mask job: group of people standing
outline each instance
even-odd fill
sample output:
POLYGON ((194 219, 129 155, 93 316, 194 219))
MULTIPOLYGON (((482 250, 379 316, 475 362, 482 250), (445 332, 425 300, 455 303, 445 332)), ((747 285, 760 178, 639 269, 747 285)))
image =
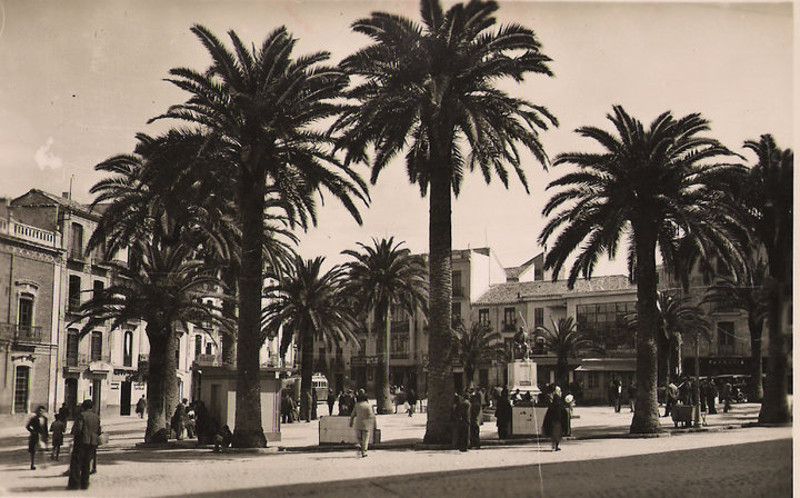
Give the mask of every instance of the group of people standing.
POLYGON ((675 379, 671 380, 666 389, 665 412, 663 416, 666 417, 670 415, 673 407, 679 403, 687 405, 700 405, 701 412, 706 412, 710 415, 717 414, 716 403, 718 398, 723 405, 723 412, 727 413, 730 409, 733 396, 733 388, 731 382, 705 378, 700 380, 699 387, 699 401, 695 389, 695 380, 689 377, 679 380, 675 379))
MULTIPOLYGON (((85 400, 80 406, 80 411, 76 416, 72 426, 71 433, 73 440, 69 468, 65 475, 69 475, 67 490, 85 489, 89 488, 89 475, 96 472, 97 448, 100 444, 102 431, 99 415, 93 411, 93 400, 85 400)), ((69 411, 63 404, 52 425, 48 425, 45 406, 37 407, 36 414, 26 423, 26 429, 29 433, 28 449, 30 454, 30 470, 36 470, 35 462, 37 450, 46 448, 50 432, 52 432, 52 450, 50 456, 51 460, 58 461, 60 456, 60 449, 63 443, 69 411)))
POLYGON ((516 392, 510 396, 507 388, 503 387, 494 400, 495 413, 498 435, 499 439, 508 439, 512 433, 512 406, 532 407, 534 406, 547 407, 542 424, 542 434, 551 439, 553 452, 560 450, 559 445, 564 436, 571 436, 571 420, 574 403, 574 396, 570 393, 562 397, 562 391, 558 385, 545 386, 535 403, 530 393, 522 393, 516 392))

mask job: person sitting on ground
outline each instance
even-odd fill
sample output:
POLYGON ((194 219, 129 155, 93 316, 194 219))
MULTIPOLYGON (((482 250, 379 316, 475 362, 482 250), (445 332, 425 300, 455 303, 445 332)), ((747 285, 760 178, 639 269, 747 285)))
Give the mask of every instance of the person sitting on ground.
POLYGON ((213 451, 219 453, 222 449, 226 449, 230 447, 232 442, 233 435, 228 425, 225 425, 216 433, 214 447, 213 451))

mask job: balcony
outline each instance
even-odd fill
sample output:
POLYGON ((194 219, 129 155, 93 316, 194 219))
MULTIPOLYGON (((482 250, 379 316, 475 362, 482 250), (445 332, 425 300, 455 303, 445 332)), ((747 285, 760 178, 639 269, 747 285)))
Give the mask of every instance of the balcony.
POLYGON ((218 366, 218 355, 212 354, 200 354, 196 356, 196 357, 194 362, 195 366, 201 367, 208 366, 218 366))
POLYGON ((452 296, 455 297, 460 298, 465 297, 465 292, 464 288, 460 286, 456 287, 454 286, 452 289, 452 296))
POLYGON ((68 312, 75 313, 77 313, 81 305, 81 302, 80 297, 69 297, 68 300, 67 306, 68 312))
POLYGON ((65 366, 68 368, 87 368, 90 362, 90 358, 88 354, 83 353, 77 354, 70 354, 68 353, 65 360, 65 366))
POLYGON ((32 343, 39 344, 43 343, 42 330, 41 326, 31 326, 6 323, 0 323, 0 338, 11 340, 15 343, 32 343))
POLYGON ((517 330, 517 319, 508 320, 508 321, 504 320, 502 323, 502 331, 505 332, 516 332, 517 330))
POLYGON ((410 353, 407 351, 390 351, 390 359, 393 360, 405 360, 410 358, 410 353))

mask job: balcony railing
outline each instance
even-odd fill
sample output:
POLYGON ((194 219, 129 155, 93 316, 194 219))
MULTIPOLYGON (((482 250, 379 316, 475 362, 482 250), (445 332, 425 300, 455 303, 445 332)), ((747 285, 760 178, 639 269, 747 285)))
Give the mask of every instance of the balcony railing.
POLYGON ((79 297, 75 298, 76 297, 70 297, 68 300, 68 311, 73 312, 77 312, 79 309, 81 305, 81 301, 79 297))
POLYGON ((76 354, 70 354, 68 353, 66 357, 65 366, 74 368, 81 367, 87 367, 90 362, 89 355, 84 353, 76 354))
POLYGON ((41 326, 31 326, 6 323, 0 323, 0 337, 16 342, 35 343, 43 343, 42 330, 41 326))
POLYGON ((8 220, 0 219, 0 233, 8 234, 20 239, 54 248, 60 247, 61 241, 61 235, 56 232, 52 232, 18 222, 14 220, 8 220))
POLYGON ((455 287, 455 285, 452 289, 452 296, 455 297, 463 297, 465 296, 465 292, 463 287, 455 287))
POLYGON ((218 355, 212 354, 200 354, 196 356, 195 363, 198 366, 218 366, 218 355))

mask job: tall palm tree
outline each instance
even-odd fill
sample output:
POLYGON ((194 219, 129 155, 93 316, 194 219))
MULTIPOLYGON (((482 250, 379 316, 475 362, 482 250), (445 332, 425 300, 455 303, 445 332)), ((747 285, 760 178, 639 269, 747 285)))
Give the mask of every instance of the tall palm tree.
POLYGON ((616 106, 608 117, 614 126, 616 135, 595 127, 583 127, 576 130, 580 135, 596 140, 605 150, 599 153, 565 153, 558 156, 554 165, 573 164, 579 169, 550 183, 547 189, 564 188, 550 199, 542 212, 551 217, 540 236, 540 241, 545 244, 558 232, 544 263, 556 275, 573 252, 579 250, 568 276, 568 284, 572 286, 580 274, 590 277, 598 258, 604 254, 615 258, 622 236, 627 237, 629 244, 628 259, 630 276, 637 284, 637 408, 630 429, 632 433, 651 433, 660 431, 656 393, 656 337, 658 329, 656 247, 669 248, 675 238, 683 235, 696 238, 698 246, 706 253, 713 252, 733 261, 738 256, 736 212, 718 177, 732 176, 731 167, 708 163, 733 154, 717 141, 699 135, 708 130, 708 122, 697 113, 676 119, 670 111, 659 115, 646 130, 641 122, 629 116, 621 106, 616 106))
POLYGON ((454 341, 456 349, 454 355, 458 363, 463 367, 466 378, 467 387, 473 386, 475 370, 481 365, 488 364, 495 360, 502 361, 506 359, 506 353, 501 334, 492 330, 491 326, 479 321, 473 322, 469 328, 465 326, 463 320, 457 320, 452 330, 454 335, 454 341))
POLYGON ((763 352, 762 343, 764 322, 767 316, 768 306, 764 286, 767 277, 766 266, 761 258, 754 263, 750 257, 744 273, 721 277, 711 286, 707 287, 703 302, 722 309, 731 309, 743 311, 747 314, 748 328, 750 337, 751 377, 750 391, 748 395, 748 401, 759 402, 763 397, 763 352))
POLYGON ((260 339, 261 343, 269 337, 281 336, 280 351, 283 356, 295 339, 299 343, 301 358, 301 409, 305 413, 309 408, 306 394, 310 392, 313 373, 314 343, 316 337, 338 345, 348 341, 358 342, 353 331, 357 328, 356 321, 345 304, 348 296, 343 290, 346 274, 342 267, 337 266, 326 272, 321 269, 325 258, 320 257, 306 261, 296 255, 290 274, 279 279, 272 279, 272 283, 266 286, 264 296, 268 302, 263 309, 260 339))
MULTIPOLYGON (((287 200, 296 207, 294 221, 315 220, 314 204, 294 202, 298 199, 308 199, 305 193, 326 189, 339 200, 360 224, 361 220, 355 202, 366 201, 366 186, 354 172, 337 161, 327 146, 330 142, 327 134, 316 130, 313 126, 339 111, 333 101, 347 84, 348 78, 342 71, 322 65, 330 56, 327 52, 319 52, 293 59, 292 54, 296 41, 283 26, 270 33, 259 47, 249 48, 232 30, 228 33, 233 47, 232 51, 204 27, 196 25, 191 28, 212 58, 211 66, 202 72, 186 68, 171 69, 169 81, 190 94, 187 102, 170 107, 165 114, 154 119, 171 118, 197 125, 196 130, 224 156, 225 161, 198 161, 198 172, 224 167, 233 187, 239 217, 237 223, 241 232, 241 266, 238 273, 238 296, 237 385, 234 445, 240 447, 262 447, 267 445, 261 422, 259 349, 261 345, 260 320, 264 265, 263 252, 263 215, 269 187, 277 187, 276 194, 285 198, 292 193, 299 193, 287 200)), ((206 173, 197 173, 200 182, 206 173)))
POLYGON ((756 239, 762 244, 767 256, 768 275, 765 284, 768 306, 767 316, 769 341, 767 371, 763 400, 759 417, 760 423, 787 423, 791 416, 786 397, 788 365, 784 324, 792 298, 793 236, 793 150, 779 148, 771 135, 762 135, 758 141, 752 140, 745 142, 744 147, 757 154, 757 163, 749 171, 745 180, 742 184, 744 201, 749 209, 756 239))
POLYGON ((359 250, 346 250, 341 253, 353 258, 343 266, 348 276, 347 288, 349 293, 359 297, 358 301, 365 311, 372 314, 378 358, 376 381, 377 405, 379 414, 391 413, 392 405, 389 387, 390 369, 389 347, 391 342, 392 307, 400 307, 410 315, 425 305, 427 294, 426 268, 422 259, 414 255, 400 242, 395 243, 394 237, 388 239, 373 239, 372 247, 358 242, 359 250))
POLYGON ((581 351, 601 351, 601 347, 587 335, 577 329, 577 325, 572 317, 551 320, 552 328, 542 326, 536 328, 536 334, 544 339, 544 343, 547 349, 556 354, 556 382, 563 387, 568 385, 569 366, 568 361, 570 357, 576 357, 581 351))
POLYGON ((148 241, 136 240, 129 247, 128 263, 109 262, 111 273, 115 275, 112 284, 81 305, 79 312, 80 319, 87 319, 81 333, 87 333, 98 325, 110 320, 112 329, 120 327, 130 320, 142 320, 146 322, 145 329, 150 347, 147 381, 148 420, 145 436, 145 442, 166 441, 168 433, 167 425, 170 409, 177 402, 169 397, 177 397, 175 354, 178 342, 176 325, 181 324, 207 322, 221 323, 220 310, 203 302, 206 297, 221 297, 214 290, 221 286, 214 270, 207 267, 203 261, 191 259, 191 250, 185 246, 164 244, 155 237, 148 241))
MULTIPOLYGON (((421 0, 422 25, 404 17, 378 12, 353 24, 352 29, 371 38, 373 43, 343 60, 340 66, 360 82, 345 94, 355 102, 346 108, 332 129, 341 132, 341 142, 346 151, 345 163, 368 160, 369 151, 374 150, 371 166, 373 184, 391 160, 404 153, 409 182, 418 185, 423 196, 429 192, 429 270, 430 294, 429 351, 452 351, 451 197, 458 194, 465 171, 478 168, 488 184, 494 173, 507 186, 509 164, 527 190, 519 147, 526 149, 541 163, 547 166, 548 160, 539 139, 539 130, 558 122, 545 108, 511 96, 497 88, 496 81, 508 77, 520 83, 527 73, 552 75, 534 32, 517 24, 495 27, 497 2, 476 0, 455 4, 444 13, 439 0, 421 0)), ((432 355, 428 368, 429 406, 425 442, 448 444, 451 438, 450 412, 453 390, 451 359, 445 354, 432 355)))

